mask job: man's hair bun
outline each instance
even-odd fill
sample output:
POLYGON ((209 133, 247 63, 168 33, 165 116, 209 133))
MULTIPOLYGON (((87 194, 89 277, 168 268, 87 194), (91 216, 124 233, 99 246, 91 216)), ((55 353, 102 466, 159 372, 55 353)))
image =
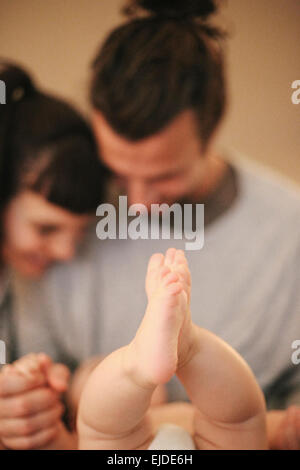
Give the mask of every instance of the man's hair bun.
POLYGON ((207 17, 216 12, 217 8, 216 4, 214 0, 130 0, 124 10, 126 14, 131 14, 140 9, 145 10, 153 14, 164 17, 187 18, 201 18, 205 20, 207 17))

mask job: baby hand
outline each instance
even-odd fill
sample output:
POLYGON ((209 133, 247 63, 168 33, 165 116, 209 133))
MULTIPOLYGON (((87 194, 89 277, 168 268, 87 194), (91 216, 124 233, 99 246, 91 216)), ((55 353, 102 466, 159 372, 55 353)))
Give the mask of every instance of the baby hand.
POLYGON ((21 375, 27 379, 31 382, 38 384, 39 386, 47 384, 47 378, 46 371, 43 366, 47 360, 52 361, 48 357, 43 354, 28 354, 12 363, 3 367, 2 372, 5 375, 10 375, 14 374, 21 375))
POLYGON ((33 387, 38 387, 47 385, 55 391, 59 393, 62 393, 66 391, 68 387, 68 383, 70 375, 69 370, 63 364, 53 364, 53 363, 50 357, 43 353, 36 354, 35 352, 22 357, 11 364, 4 366, 1 372, 5 375, 17 374, 21 375, 31 383, 33 387))

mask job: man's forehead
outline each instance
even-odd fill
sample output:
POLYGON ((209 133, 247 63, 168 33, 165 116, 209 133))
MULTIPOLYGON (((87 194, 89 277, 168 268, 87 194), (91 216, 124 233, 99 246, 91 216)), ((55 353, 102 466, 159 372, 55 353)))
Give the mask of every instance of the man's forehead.
POLYGON ((181 165, 179 169, 178 163, 174 160, 169 161, 162 158, 156 161, 149 161, 141 155, 135 155, 135 159, 132 158, 128 159, 123 157, 120 153, 117 158, 107 157, 109 156, 103 157, 104 163, 108 166, 110 170, 118 176, 128 178, 141 178, 149 181, 169 177, 181 171, 181 165))
POLYGON ((178 162, 186 157, 186 141, 191 138, 192 128, 187 126, 188 120, 187 116, 182 116, 161 132, 147 138, 137 141, 130 141, 119 135, 110 127, 101 113, 94 111, 93 121, 98 139, 102 156, 104 160, 115 172, 124 173, 130 168, 130 173, 132 173, 134 164, 134 172, 141 173, 141 177, 143 172, 148 175, 157 176, 162 172, 167 171, 173 172, 178 166, 178 162))
POLYGON ((142 149, 146 154, 150 153, 154 154, 156 150, 166 147, 170 144, 170 133, 167 128, 163 131, 152 136, 147 137, 139 140, 129 140, 115 132, 107 123, 101 114, 99 114, 95 121, 96 125, 96 132, 100 139, 100 144, 105 147, 109 147, 113 150, 122 150, 129 153, 134 152, 138 152, 142 149))

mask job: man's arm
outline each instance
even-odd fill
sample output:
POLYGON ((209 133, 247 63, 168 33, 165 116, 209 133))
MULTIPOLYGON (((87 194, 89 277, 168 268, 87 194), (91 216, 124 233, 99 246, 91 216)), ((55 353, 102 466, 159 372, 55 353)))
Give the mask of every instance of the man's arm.
POLYGON ((42 446, 41 450, 77 450, 78 448, 78 440, 76 432, 69 432, 61 422, 58 427, 58 431, 56 436, 49 444, 42 446))
POLYGON ((272 410, 267 413, 267 429, 269 448, 275 450, 300 450, 300 407, 292 406, 285 410, 272 410))

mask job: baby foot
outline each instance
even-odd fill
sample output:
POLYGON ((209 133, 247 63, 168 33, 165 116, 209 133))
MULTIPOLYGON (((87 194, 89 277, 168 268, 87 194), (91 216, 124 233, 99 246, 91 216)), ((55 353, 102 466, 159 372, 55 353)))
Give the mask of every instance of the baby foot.
POLYGON ((177 250, 171 247, 167 252, 165 258, 165 264, 172 272, 176 272, 178 275, 181 283, 182 283, 187 300, 188 307, 186 312, 180 332, 178 343, 178 356, 177 371, 187 363, 196 351, 198 342, 195 325, 192 323, 190 309, 191 283, 191 277, 188 265, 188 263, 183 250, 177 250))
POLYGON ((154 386, 168 382, 177 370, 178 364, 183 360, 186 353, 186 346, 189 342, 191 323, 189 311, 190 285, 190 275, 184 253, 179 250, 171 249, 167 251, 165 258, 161 253, 152 256, 149 263, 146 280, 146 290, 148 297, 148 304, 145 315, 134 339, 129 347, 126 364, 130 371, 134 373, 136 380, 142 385, 154 386))

